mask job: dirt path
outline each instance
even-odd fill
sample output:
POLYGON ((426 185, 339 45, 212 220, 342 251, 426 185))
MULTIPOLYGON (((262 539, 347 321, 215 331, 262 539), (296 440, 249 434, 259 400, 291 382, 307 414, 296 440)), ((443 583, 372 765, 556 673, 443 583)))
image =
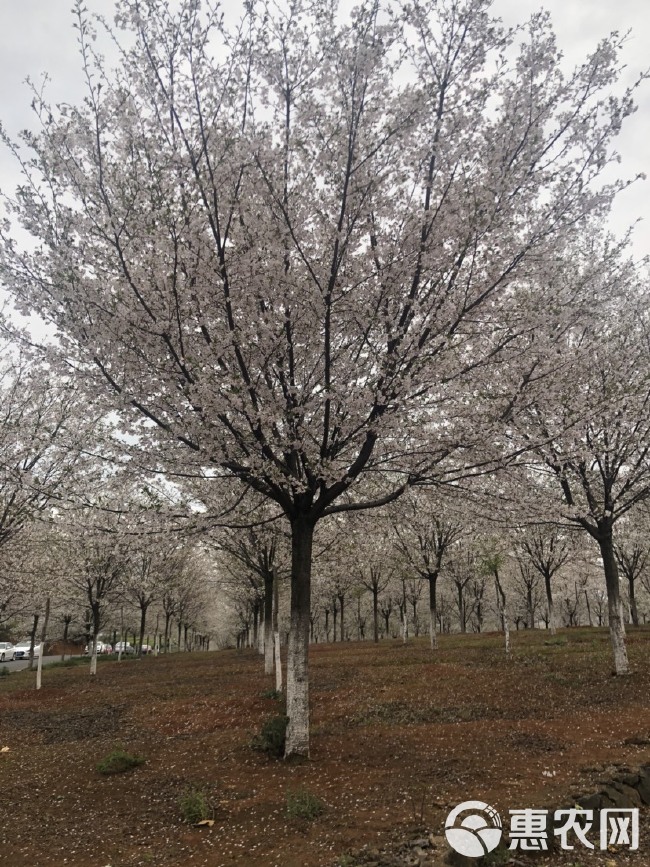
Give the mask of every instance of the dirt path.
MULTIPOLYGON (((577 795, 587 793, 618 766, 650 763, 650 631, 644 628, 630 635, 630 653, 635 673, 625 680, 611 677, 608 640, 604 630, 572 630, 552 639, 545 633, 515 633, 513 662, 504 660, 500 636, 445 636, 434 658, 423 641, 314 646, 312 654, 313 755, 307 764, 272 761, 249 747, 265 719, 282 711, 277 700, 264 696, 272 685, 262 673, 262 659, 250 651, 101 663, 96 681, 91 681, 85 668, 53 668, 44 673, 44 689, 36 695, 32 674, 24 672, 0 679, 0 747, 10 747, 0 757, 0 867, 103 867, 237 865, 248 867, 325 867, 363 863, 362 848, 388 853, 423 830, 441 838, 446 813, 461 800, 480 799, 491 803, 507 818, 509 808, 564 807, 577 795), (179 801, 188 790, 200 790, 213 808, 214 825, 196 828, 183 823, 179 801), (96 763, 118 745, 147 761, 128 773, 105 777, 96 771, 96 763), (287 817, 287 792, 305 789, 324 803, 325 813, 311 821, 287 817)), ((644 814, 640 852, 577 850, 570 861, 560 855, 535 857, 538 864, 650 864, 650 831, 644 814)))

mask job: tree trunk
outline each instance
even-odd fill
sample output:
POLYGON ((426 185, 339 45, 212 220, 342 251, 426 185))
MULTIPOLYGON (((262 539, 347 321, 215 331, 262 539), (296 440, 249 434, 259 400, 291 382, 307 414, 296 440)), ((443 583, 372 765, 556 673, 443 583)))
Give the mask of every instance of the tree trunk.
POLYGON ((332 610, 333 616, 333 642, 335 643, 337 640, 337 627, 338 609, 336 603, 336 597, 333 600, 333 606, 332 610))
POLYGON ((378 612, 378 592, 379 592, 377 587, 372 587, 373 603, 373 639, 375 643, 378 643, 379 639, 378 612))
MULTIPOLYGON (((259 618, 259 602, 256 601, 253 606, 253 625, 252 642, 252 646, 258 651, 258 640, 259 618)), ((185 649, 187 650, 187 640, 185 649)))
POLYGON ((93 611, 93 624, 92 647, 90 666, 90 675, 95 676, 97 672, 97 643, 99 631, 99 619, 97 612, 93 611))
POLYGON ((30 642, 28 671, 33 671, 34 657, 34 651, 35 637, 39 620, 39 615, 34 613, 33 618, 33 625, 32 629, 30 633, 30 642))
POLYGON ((532 586, 528 584, 527 589, 527 625, 529 629, 534 629, 534 619, 535 621, 533 606, 532 590, 532 586))
POLYGON ((344 620, 344 608, 345 598, 343 594, 339 594, 338 597, 340 609, 340 640, 341 642, 345 641, 344 620))
POLYGON ((507 612, 506 599, 499 577, 497 568, 494 571, 496 592, 497 596, 497 603, 504 633, 505 651, 507 657, 510 657, 511 650, 510 643, 510 632, 508 616, 507 612))
POLYGON ((46 600, 45 610, 42 630, 41 635, 41 645, 39 653, 37 668, 36 688, 38 691, 41 687, 42 679, 42 672, 43 658, 50 612, 50 597, 48 596, 46 600))
POLYGON ((593 625, 589 596, 586 588, 585 587, 584 592, 588 618, 588 624, 591 628, 593 625))
POLYGON ((283 684, 280 643, 279 620, 279 585, 277 573, 274 569, 273 574, 273 612, 272 616, 273 630, 273 646, 276 689, 277 693, 282 692, 283 684))
POLYGON ((70 622, 71 622, 71 618, 69 619, 67 615, 64 619, 63 645, 63 651, 61 657, 61 661, 65 661, 65 650, 67 642, 70 622))
POLYGON ((124 616, 123 607, 121 607, 120 612, 120 648, 118 652, 118 662, 121 662, 122 654, 124 650, 125 642, 124 616))
POLYGON ((309 679, 308 662, 312 552, 314 524, 304 516, 298 516, 292 520, 291 614, 287 659, 287 710, 288 722, 286 736, 285 758, 296 755, 309 757, 309 679))
POLYGON ((601 529, 598 540, 604 567, 608 600, 609 629, 614 659, 614 663, 616 675, 625 675, 629 673, 629 667, 625 639, 625 631, 617 565, 614 553, 612 533, 611 528, 601 529))
POLYGON ((273 600, 274 588, 273 571, 265 572, 264 581, 264 626, 263 635, 264 657, 264 671, 266 675, 272 675, 274 668, 273 624, 273 600))
POLYGON ((459 580, 457 584, 458 604, 459 617, 460 625, 460 630, 462 634, 466 634, 466 622, 464 602, 463 587, 462 582, 459 580))
POLYGON ((632 623, 635 627, 639 625, 638 609, 635 594, 635 576, 628 575, 630 614, 632 623))
POLYGON ((171 630, 171 613, 165 612, 164 643, 164 652, 165 654, 169 653, 169 649, 171 630))
POLYGON ((141 605, 140 610, 140 623, 139 646, 139 654, 141 658, 143 654, 142 648, 144 641, 145 628, 146 628, 147 605, 141 605))
POLYGON ((547 572, 544 576, 547 605, 548 628, 550 629, 551 635, 556 635, 556 630, 552 592, 551 585, 551 575, 547 572))
POLYGON ((436 650, 438 646, 436 625, 437 621, 437 573, 432 573, 428 576, 429 590, 429 625, 431 649, 436 650))

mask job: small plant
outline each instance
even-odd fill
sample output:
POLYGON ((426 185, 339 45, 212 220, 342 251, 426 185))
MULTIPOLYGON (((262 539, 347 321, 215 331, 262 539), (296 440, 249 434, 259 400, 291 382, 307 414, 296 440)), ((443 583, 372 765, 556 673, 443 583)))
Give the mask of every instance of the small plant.
POLYGON ((258 751, 263 752, 270 756, 279 758, 283 757, 285 749, 286 733, 288 718, 285 714, 269 718, 265 721, 259 734, 254 737, 251 744, 252 748, 258 751))
POLYGON ((186 823, 194 825, 210 818, 213 813, 209 800, 204 791, 194 787, 185 790, 179 801, 179 806, 182 818, 186 823))
POLYGON ((133 755, 120 748, 116 748, 99 762, 96 769, 103 775, 110 775, 122 773, 133 769, 143 764, 146 760, 139 756, 133 755))
POLYGON ((278 690, 274 689, 266 690, 261 694, 262 698, 275 700, 279 701, 284 697, 282 692, 278 690))
POLYGON ((3 666, 0 670, 0 677, 8 676, 10 674, 10 670, 5 666, 3 666))
POLYGON ((286 798, 287 804, 287 814, 290 819, 294 819, 313 820, 322 814, 325 809, 324 803, 315 795, 306 789, 302 788, 296 790, 287 792, 286 798))

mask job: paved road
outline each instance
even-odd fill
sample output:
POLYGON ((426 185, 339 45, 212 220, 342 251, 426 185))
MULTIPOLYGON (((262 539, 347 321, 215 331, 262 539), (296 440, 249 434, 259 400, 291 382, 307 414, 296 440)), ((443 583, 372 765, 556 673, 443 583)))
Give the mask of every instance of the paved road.
MULTIPOLYGON (((0 667, 6 666, 10 672, 17 671, 28 667, 28 660, 18 660, 11 662, 6 660, 4 663, 0 663, 0 667)), ((48 656, 43 658, 43 666, 45 666, 60 661, 62 657, 58 656, 48 656)), ((34 663, 34 668, 36 668, 37 659, 34 663)))

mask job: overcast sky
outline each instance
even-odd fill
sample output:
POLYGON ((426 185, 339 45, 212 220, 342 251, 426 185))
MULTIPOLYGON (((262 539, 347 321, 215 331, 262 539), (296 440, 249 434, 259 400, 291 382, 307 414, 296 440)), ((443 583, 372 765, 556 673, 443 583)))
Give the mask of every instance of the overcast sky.
MULTIPOLYGON (((31 123, 29 106, 31 98, 23 82, 28 75, 36 79, 46 70, 53 80, 49 90, 51 100, 77 101, 81 92, 78 58, 76 52, 76 32, 72 27, 71 0, 0 0, 0 118, 11 134, 31 123)), ((604 36, 615 29, 621 32, 632 31, 624 56, 630 83, 650 62, 650 4, 644 0, 548 0, 543 4, 529 0, 495 0, 494 11, 508 23, 520 22, 542 5, 551 12, 560 45, 569 61, 577 61, 604 36)), ((638 96, 639 108, 634 117, 630 119, 618 141, 618 149, 622 157, 621 174, 627 176, 650 171, 650 82, 638 96)), ((650 254, 650 180, 639 182, 631 189, 622 194, 615 210, 613 225, 616 231, 621 231, 640 216, 644 221, 635 231, 635 249, 638 254, 650 254)), ((15 178, 12 165, 3 151, 0 155, 0 185, 6 189, 11 187, 15 178)), ((113 5, 111 0, 86 0, 88 8, 110 15, 113 5)))

